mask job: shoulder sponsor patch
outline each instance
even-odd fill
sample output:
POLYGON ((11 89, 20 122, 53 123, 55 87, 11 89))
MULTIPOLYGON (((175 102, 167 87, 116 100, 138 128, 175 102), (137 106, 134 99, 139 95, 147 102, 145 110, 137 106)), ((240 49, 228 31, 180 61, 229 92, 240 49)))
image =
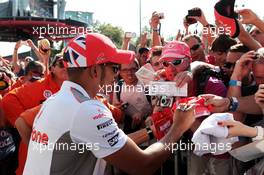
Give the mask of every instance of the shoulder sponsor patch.
POLYGON ((102 137, 105 138, 114 134, 115 134, 115 133, 117 130, 117 128, 112 131, 103 135, 102 137))
POLYGON ((110 119, 105 122, 101 124, 97 125, 97 129, 100 130, 113 124, 113 119, 110 119))
POLYGON ((70 88, 72 89, 70 89, 73 95, 77 101, 81 103, 87 101, 91 99, 87 97, 83 94, 83 93, 76 89, 72 87, 70 88))
POLYGON ((118 139, 119 133, 117 133, 117 134, 113 136, 113 137, 108 140, 109 145, 112 147, 118 143, 118 139))

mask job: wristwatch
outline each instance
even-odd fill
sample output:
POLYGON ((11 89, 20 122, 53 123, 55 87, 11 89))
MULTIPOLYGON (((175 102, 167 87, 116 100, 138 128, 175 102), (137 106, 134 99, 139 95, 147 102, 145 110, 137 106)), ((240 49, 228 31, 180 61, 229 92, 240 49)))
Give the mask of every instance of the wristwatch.
POLYGON ((253 138, 252 137, 252 141, 256 141, 264 139, 264 130, 261 126, 257 126, 254 128, 257 128, 257 136, 253 138))
POLYGON ((238 101, 236 97, 228 97, 229 101, 230 99, 229 111, 234 112, 236 111, 239 105, 238 101))

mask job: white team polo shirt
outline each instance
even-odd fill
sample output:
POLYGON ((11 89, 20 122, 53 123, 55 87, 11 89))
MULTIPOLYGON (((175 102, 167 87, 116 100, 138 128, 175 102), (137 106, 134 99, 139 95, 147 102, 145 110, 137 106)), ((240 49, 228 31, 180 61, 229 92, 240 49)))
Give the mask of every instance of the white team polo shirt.
POLYGON ((118 127, 114 119, 110 110, 102 103, 100 101, 91 99, 85 90, 79 85, 69 81, 65 81, 62 86, 60 91, 44 102, 39 112, 34 121, 33 128, 28 149, 27 159, 23 175, 49 175, 47 174, 66 175, 96 175, 103 174, 106 165, 105 161, 101 159, 116 152, 124 146, 127 140, 127 136, 118 127))

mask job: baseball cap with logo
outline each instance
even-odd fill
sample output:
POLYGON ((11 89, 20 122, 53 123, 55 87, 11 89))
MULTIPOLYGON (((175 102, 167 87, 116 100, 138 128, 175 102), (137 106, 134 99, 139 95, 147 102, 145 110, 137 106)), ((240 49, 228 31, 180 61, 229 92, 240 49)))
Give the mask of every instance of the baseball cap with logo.
POLYGON ((88 67, 99 64, 108 63, 124 64, 128 64, 133 60, 135 55, 134 52, 126 50, 120 50, 116 48, 116 47, 111 40, 107 37, 101 34, 95 33, 89 33, 87 34, 78 36, 69 42, 64 51, 64 58, 67 63, 67 67, 88 67))
POLYGON ((178 41, 173 41, 171 42, 170 42, 163 47, 161 57, 159 61, 171 61, 179 59, 188 58, 191 60, 191 55, 189 46, 186 43, 178 41))
POLYGON ((232 38, 237 38, 235 37, 239 36, 240 30, 238 21, 236 18, 237 15, 234 10, 235 2, 235 0, 221 0, 215 4, 214 9, 214 13, 216 20, 220 21, 221 22, 226 26, 230 28, 231 32, 230 34, 232 38))

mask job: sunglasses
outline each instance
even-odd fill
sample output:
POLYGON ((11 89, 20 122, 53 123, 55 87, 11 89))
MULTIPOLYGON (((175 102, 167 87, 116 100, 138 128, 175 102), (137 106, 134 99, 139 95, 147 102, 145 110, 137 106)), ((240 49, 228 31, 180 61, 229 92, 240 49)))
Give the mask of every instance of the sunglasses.
POLYGON ((164 67, 168 67, 171 63, 172 64, 175 66, 180 65, 184 60, 185 59, 181 59, 177 60, 174 60, 170 62, 166 61, 163 61, 162 64, 164 67))
POLYGON ((59 67, 60 68, 65 68, 63 61, 61 60, 62 61, 57 61, 54 65, 59 67))
POLYGON ((198 48, 199 50, 200 44, 196 44, 194 45, 190 48, 190 49, 194 51, 196 51, 198 48))
POLYGON ((120 70, 120 65, 113 65, 111 66, 113 73, 117 74, 120 70))
POLYGON ((235 63, 230 62, 226 62, 225 64, 224 62, 224 67, 228 69, 230 69, 235 66, 235 63))

